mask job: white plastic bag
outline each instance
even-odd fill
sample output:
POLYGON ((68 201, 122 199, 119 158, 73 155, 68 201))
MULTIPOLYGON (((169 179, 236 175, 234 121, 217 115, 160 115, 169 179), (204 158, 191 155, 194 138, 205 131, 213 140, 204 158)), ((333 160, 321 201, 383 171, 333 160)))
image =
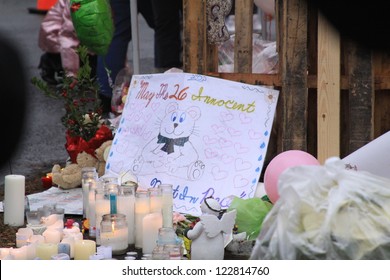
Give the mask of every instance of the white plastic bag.
POLYGON ((250 258, 257 259, 390 259, 390 180, 364 171, 347 170, 341 160, 337 158, 329 158, 323 166, 298 166, 289 168, 280 175, 278 186, 280 197, 264 220, 261 231, 257 239, 250 258))

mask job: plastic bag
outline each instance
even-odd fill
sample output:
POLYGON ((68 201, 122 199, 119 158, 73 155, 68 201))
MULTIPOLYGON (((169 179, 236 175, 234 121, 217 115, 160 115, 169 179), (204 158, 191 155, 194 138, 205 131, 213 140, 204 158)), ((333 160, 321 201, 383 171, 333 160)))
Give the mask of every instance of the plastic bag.
POLYGON ((344 163, 338 158, 329 158, 323 166, 297 166, 289 168, 280 175, 278 186, 280 197, 263 222, 263 226, 254 246, 250 259, 349 259, 353 260, 362 259, 390 259, 390 180, 367 172, 349 170, 345 169, 344 163))
MULTIPOLYGON (((278 71, 278 55, 276 49, 276 41, 268 41, 264 40, 257 34, 253 34, 252 64, 252 73, 271 74, 276 74, 278 71)), ((234 72, 234 43, 235 37, 233 34, 228 40, 219 46, 218 54, 219 62, 219 72, 223 72, 230 73, 234 72)))
POLYGON ((262 222, 272 206, 272 204, 257 197, 247 199, 243 199, 236 197, 234 197, 228 209, 228 211, 235 209, 237 211, 235 224, 236 224, 238 233, 246 232, 247 236, 247 240, 255 240, 259 233, 261 228, 262 222))
POLYGON ((111 101, 111 109, 113 113, 118 115, 122 114, 126 100, 132 76, 132 71, 130 68, 126 67, 119 71, 116 77, 113 89, 113 95, 111 101))
POLYGON ((105 55, 108 51, 109 46, 112 40, 114 31, 114 26, 110 4, 109 4, 108 0, 70 0, 71 10, 71 17, 78 38, 83 46, 84 45, 92 52, 99 55, 105 55))

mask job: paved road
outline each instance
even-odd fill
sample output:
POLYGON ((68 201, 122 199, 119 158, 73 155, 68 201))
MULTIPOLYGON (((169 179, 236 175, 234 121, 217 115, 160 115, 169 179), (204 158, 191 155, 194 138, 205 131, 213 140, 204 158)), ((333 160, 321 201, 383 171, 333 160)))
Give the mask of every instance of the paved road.
MULTIPOLYGON (((28 80, 27 118, 21 141, 18 145, 18 149, 8 163, 0 167, 0 186, 4 185, 4 176, 11 173, 16 174, 21 174, 27 176, 35 176, 50 170, 54 163, 64 164, 67 158, 67 154, 64 147, 65 139, 65 131, 60 121, 61 117, 64 113, 61 100, 53 99, 45 96, 29 83, 30 78, 34 76, 39 76, 38 64, 40 56, 42 52, 37 45, 37 41, 40 24, 44 15, 29 12, 29 8, 36 8, 36 0, 0 0, 0 33, 5 34, 9 39, 17 44, 22 54, 28 80)), ((153 70, 153 32, 146 24, 142 17, 139 17, 140 51, 140 73, 151 73, 153 70)), ((132 46, 130 43, 128 55, 130 65, 132 60, 132 46)), ((17 110, 17 103, 13 109, 17 110)), ((7 94, 5 91, 0 94, 7 94)))

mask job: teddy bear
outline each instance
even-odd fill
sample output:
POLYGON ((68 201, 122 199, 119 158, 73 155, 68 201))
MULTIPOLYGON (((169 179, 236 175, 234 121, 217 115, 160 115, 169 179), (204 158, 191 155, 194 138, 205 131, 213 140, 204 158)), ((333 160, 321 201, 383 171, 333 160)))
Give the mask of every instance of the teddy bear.
POLYGON ((99 178, 104 175, 107 156, 110 148, 111 148, 112 140, 108 140, 95 150, 95 157, 85 151, 81 152, 77 155, 76 163, 67 164, 63 169, 59 164, 55 164, 52 169, 52 182, 58 186, 63 189, 70 189, 78 187, 81 185, 81 174, 82 168, 87 167, 95 167, 98 173, 99 178))

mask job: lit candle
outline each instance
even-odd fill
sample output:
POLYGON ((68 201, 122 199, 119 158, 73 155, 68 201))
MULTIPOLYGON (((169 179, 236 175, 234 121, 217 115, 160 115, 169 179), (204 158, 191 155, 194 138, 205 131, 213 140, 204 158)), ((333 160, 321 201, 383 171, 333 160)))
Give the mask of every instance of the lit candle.
POLYGON ((48 189, 52 187, 53 183, 52 182, 52 173, 47 173, 46 176, 42 177, 41 178, 42 185, 44 189, 48 189))
POLYGON ((150 197, 150 212, 161 212, 162 210, 162 193, 161 188, 157 187, 158 188, 149 188, 148 190, 150 197))
POLYGON ((25 211, 25 176, 21 175, 15 175, 11 174, 5 176, 4 199, 4 224, 7 224, 11 226, 20 226, 24 225, 25 211))
POLYGON ((121 185, 117 199, 118 214, 119 213, 126 215, 126 219, 128 228, 128 244, 134 244, 135 242, 135 215, 134 211, 135 205, 135 199, 136 185, 121 185))
POLYGON ((55 255, 58 253, 58 249, 57 244, 49 243, 38 243, 36 249, 36 257, 43 260, 50 260, 51 258, 51 256, 55 255))
POLYGON ((77 240, 74 245, 74 259, 77 260, 89 260, 89 258, 90 256, 95 254, 96 252, 96 242, 92 240, 77 240))
POLYGON ((150 204, 149 193, 146 191, 138 191, 136 192, 135 205, 135 247, 138 248, 142 248, 143 240, 143 234, 142 225, 143 219, 146 215, 150 213, 150 204))
POLYGON ((155 212, 153 213, 147 214, 143 219, 143 235, 142 252, 145 254, 149 253, 150 254, 152 253, 154 248, 156 247, 158 236, 158 232, 159 230, 162 226, 162 216, 161 212, 155 212))
POLYGON ((112 249, 112 254, 117 255, 125 253, 128 247, 128 230, 125 215, 121 214, 108 214, 103 216, 103 219, 101 225, 101 230, 100 234, 101 240, 101 244, 104 246, 110 246, 112 249))

